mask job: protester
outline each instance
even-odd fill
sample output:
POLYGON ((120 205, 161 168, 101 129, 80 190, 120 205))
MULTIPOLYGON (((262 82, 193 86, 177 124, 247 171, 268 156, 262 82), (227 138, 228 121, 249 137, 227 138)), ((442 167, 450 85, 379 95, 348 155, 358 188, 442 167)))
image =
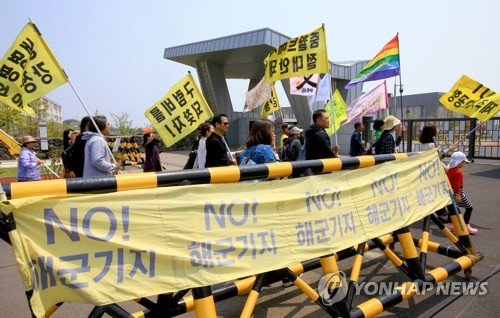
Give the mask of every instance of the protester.
POLYGON ((267 119, 259 119, 254 122, 246 141, 246 148, 240 156, 240 164, 246 164, 251 159, 255 164, 259 164, 276 162, 276 159, 273 147, 275 140, 275 123, 267 119))
POLYGON ((121 168, 121 163, 110 163, 110 153, 108 145, 104 138, 98 133, 98 128, 103 135, 109 135, 110 131, 109 130, 110 126, 105 116, 95 116, 93 118, 97 127, 91 122, 89 125, 89 131, 81 137, 86 141, 84 155, 85 153, 84 162, 83 177, 94 177, 107 176, 117 172, 121 168))
POLYGON ((206 159, 207 153, 206 146, 206 142, 207 138, 211 135, 214 130, 213 126, 208 122, 204 122, 206 123, 201 124, 198 129, 200 138, 197 150, 197 154, 195 162, 193 168, 196 169, 201 169, 205 168, 206 159))
MULTIPOLYGON (((459 207, 465 208, 464 218, 469 234, 475 235, 479 231, 475 228, 471 227, 469 223, 473 209, 473 208, 463 190, 463 173, 461 169, 466 161, 468 164, 469 162, 463 152, 454 152, 451 156, 450 162, 447 167, 447 175, 455 197, 455 201, 456 201, 459 207)), ((454 230, 454 227, 451 223, 447 226, 450 230, 454 230)))
POLYGON ((350 144, 350 155, 351 157, 364 155, 366 153, 365 142, 362 138, 362 133, 364 130, 364 125, 360 122, 356 122, 354 125, 355 130, 352 135, 351 137, 350 144))
POLYGON ((282 129, 282 134, 280 140, 280 148, 282 148, 285 146, 285 142, 284 142, 286 138, 289 138, 289 134, 288 130, 292 127, 291 125, 287 123, 283 123, 281 127, 282 129))
POLYGON ((41 179, 41 175, 39 166, 44 164, 44 161, 40 160, 37 158, 34 150, 37 143, 35 139, 31 135, 27 135, 22 137, 22 149, 19 156, 18 163, 18 171, 17 178, 19 182, 30 181, 36 181, 41 179))
POLYGON ((372 142, 376 141, 380 136, 382 134, 383 130, 384 121, 379 119, 375 119, 373 123, 373 128, 374 132, 372 136, 372 142))
POLYGON ((447 152, 450 151, 454 152, 456 149, 456 145, 451 145, 448 149, 444 150, 438 147, 437 137, 438 131, 437 125, 432 124, 424 126, 419 137, 419 140, 421 145, 420 150, 425 151, 434 149, 438 149, 441 159, 444 158, 447 152))
POLYGON ((210 167, 227 166, 236 164, 236 162, 233 158, 228 147, 223 135, 226 133, 229 127, 229 123, 227 115, 223 114, 219 114, 214 116, 212 120, 212 125, 214 128, 214 132, 207 138, 206 143, 206 150, 207 150, 205 166, 206 168, 210 167))
POLYGON ((331 147, 330 137, 327 134, 325 129, 329 127, 329 117, 324 109, 314 111, 312 116, 313 124, 306 130, 305 135, 306 139, 305 143, 306 151, 306 160, 330 158, 337 158, 338 156, 339 146, 337 145, 331 147))
POLYGON ((70 147, 74 142, 77 135, 78 135, 78 131, 76 131, 72 129, 65 129, 63 133, 63 151, 70 147))
POLYGON ((162 171, 162 170, 159 152, 157 145, 160 141, 158 137, 153 134, 153 129, 149 127, 143 129, 143 146, 145 150, 145 160, 143 166, 143 172, 147 172, 162 171))
POLYGON ((384 119, 384 130, 379 138, 376 142, 374 147, 375 147, 376 154, 393 154, 397 152, 396 148, 401 142, 403 134, 406 130, 399 119, 394 116, 390 115, 384 119))
POLYGON ((300 158, 299 157, 302 147, 302 145, 300 141, 303 130, 297 127, 293 127, 288 130, 289 136, 289 140, 288 144, 285 149, 285 154, 286 160, 284 161, 296 161, 300 158))
POLYGON ((81 119, 80 125, 80 133, 76 136, 74 141, 72 145, 62 152, 62 159, 64 167, 63 177, 66 178, 83 177, 84 159, 84 152, 86 140, 82 139, 83 135, 87 133, 89 128, 90 117, 86 116, 81 119))

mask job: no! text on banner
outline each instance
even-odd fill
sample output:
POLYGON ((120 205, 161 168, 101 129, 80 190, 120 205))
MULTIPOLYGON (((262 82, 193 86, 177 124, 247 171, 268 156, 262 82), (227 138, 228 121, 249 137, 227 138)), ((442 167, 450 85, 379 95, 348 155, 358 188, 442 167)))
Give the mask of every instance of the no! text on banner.
POLYGON ((449 185, 437 152, 429 151, 408 158, 367 168, 302 178, 255 183, 217 184, 171 187, 92 195, 72 195, 68 197, 38 197, 10 200, 8 207, 13 213, 17 228, 9 233, 26 289, 33 289, 31 304, 36 315, 41 318, 51 305, 64 301, 76 301, 101 305, 190 288, 216 284, 255 274, 286 267, 299 262, 332 253, 406 226, 449 204, 449 185))

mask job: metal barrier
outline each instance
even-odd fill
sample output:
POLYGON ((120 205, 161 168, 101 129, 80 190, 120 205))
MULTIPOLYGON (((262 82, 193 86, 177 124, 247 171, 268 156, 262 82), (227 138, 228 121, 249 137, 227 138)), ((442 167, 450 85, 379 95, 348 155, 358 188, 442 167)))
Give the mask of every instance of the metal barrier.
MULTIPOLYGON (((455 202, 447 209, 456 230, 456 236, 441 223, 433 214, 424 219, 421 238, 414 238, 406 226, 395 232, 338 252, 294 265, 288 268, 247 277, 227 284, 221 287, 206 286, 192 289, 192 295, 186 296, 189 290, 184 290, 173 293, 158 295, 156 302, 146 298, 136 299, 147 309, 134 313, 129 313, 116 304, 95 307, 88 317, 102 317, 105 313, 115 317, 142 317, 175 316, 195 309, 196 317, 217 317, 215 302, 239 295, 248 294, 247 300, 240 317, 251 317, 263 285, 279 281, 286 276, 295 286, 331 316, 352 317, 374 317, 389 307, 415 296, 424 283, 436 284, 463 269, 467 279, 472 267, 483 258, 472 246, 464 220, 455 202), (354 285, 359 279, 364 252, 375 248, 380 249, 396 268, 408 277, 405 287, 388 295, 375 298, 353 307, 354 285), (301 273, 321 267, 324 274, 335 273, 339 270, 338 261, 349 257, 354 257, 353 263, 345 297, 334 304, 328 304, 323 297, 300 277, 301 273), (457 248, 445 247, 429 240, 429 221, 433 221, 443 233, 457 248), (450 263, 425 272, 427 252, 432 252, 454 258, 450 263), (405 260, 403 261, 392 249, 396 242, 399 242, 405 260), (420 255, 416 250, 420 247, 420 255)), ((298 176, 307 170, 315 174, 351 169, 363 168, 389 161, 404 159, 414 154, 404 154, 367 156, 339 159, 328 159, 232 167, 212 168, 199 170, 120 175, 101 178, 52 180, 35 182, 15 183, 5 187, 4 199, 11 199, 42 195, 59 195, 63 196, 74 193, 110 192, 178 185, 209 183, 228 183, 254 179, 268 179, 298 176)), ((1 215, 0 222, 0 233, 3 237, 15 223, 11 215, 1 215)), ((50 312, 54 312, 61 304, 57 304, 50 312)), ((26 295, 30 298, 30 290, 26 295)), ((342 286, 334 285, 337 289, 342 286)))

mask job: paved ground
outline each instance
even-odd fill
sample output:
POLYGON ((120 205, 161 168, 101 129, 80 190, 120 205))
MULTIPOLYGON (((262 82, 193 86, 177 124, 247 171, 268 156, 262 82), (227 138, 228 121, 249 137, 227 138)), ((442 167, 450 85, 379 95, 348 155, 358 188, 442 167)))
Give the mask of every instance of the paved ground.
MULTIPOLYGON (((466 189, 469 197, 475 207, 471 221, 479 230, 478 235, 472 237, 473 244, 485 255, 485 259, 474 267, 471 280, 478 281, 500 265, 500 248, 498 247, 500 222, 498 211, 500 204, 500 161, 477 160, 464 168, 466 189)), ((327 315, 298 290, 294 286, 284 289, 279 282, 264 289, 254 312, 255 317, 327 317, 327 315)), ((15 317, 26 318, 30 317, 29 311, 10 246, 1 240, 0 248, 0 317, 15 317)), ((500 310, 500 273, 488 279, 488 293, 483 296, 463 296, 434 316, 444 318, 467 317, 498 317, 500 310)), ((447 303, 451 297, 433 296, 429 294, 411 299, 390 309, 380 316, 387 317, 426 317, 447 303)), ((360 280, 379 281, 404 280, 380 252, 366 253, 360 280)), ((217 303, 217 314, 222 317, 230 317, 239 316, 246 298, 241 296, 217 303)), ((72 303, 63 305, 52 317, 86 317, 92 309, 90 305, 72 303)), ((162 153, 162 162, 168 170, 181 170, 187 159, 186 152, 162 153)), ((445 264, 450 259, 437 255, 430 254, 427 264, 429 268, 445 264)), ((302 277, 315 288, 321 276, 320 269, 307 273, 302 277)), ((431 225, 431 239, 447 246, 452 245, 431 225)), ((340 268, 348 272, 353 263, 351 259, 340 262, 340 268)), ((130 302, 122 304, 130 312, 140 309, 139 305, 130 302)), ((411 228, 418 237, 420 225, 415 223, 411 228)), ((463 276, 461 273, 448 279, 459 282, 463 276)), ((129 167, 126 172, 140 172, 139 168, 129 167)), ((354 299, 355 305, 366 299, 360 296, 354 299)), ((186 317, 194 317, 194 313, 180 315, 186 317)), ((400 251, 397 245, 396 252, 400 251)))

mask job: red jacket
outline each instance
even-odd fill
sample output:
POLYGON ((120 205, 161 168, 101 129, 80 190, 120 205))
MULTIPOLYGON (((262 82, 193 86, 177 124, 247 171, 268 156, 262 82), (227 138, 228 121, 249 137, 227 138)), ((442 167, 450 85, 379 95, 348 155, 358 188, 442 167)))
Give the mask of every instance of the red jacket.
POLYGON ((457 167, 448 170, 446 173, 450 183, 453 190, 456 195, 460 195, 460 189, 463 185, 463 174, 461 168, 457 167))

